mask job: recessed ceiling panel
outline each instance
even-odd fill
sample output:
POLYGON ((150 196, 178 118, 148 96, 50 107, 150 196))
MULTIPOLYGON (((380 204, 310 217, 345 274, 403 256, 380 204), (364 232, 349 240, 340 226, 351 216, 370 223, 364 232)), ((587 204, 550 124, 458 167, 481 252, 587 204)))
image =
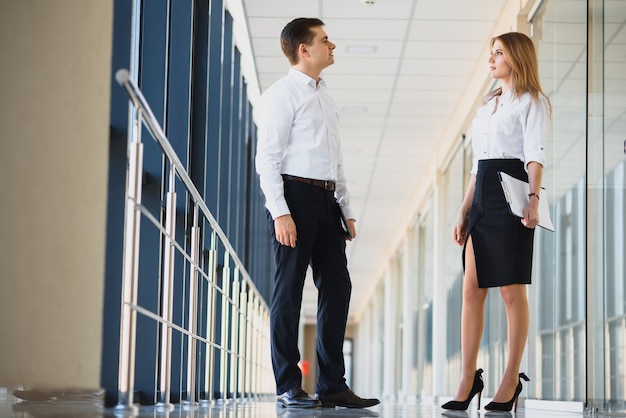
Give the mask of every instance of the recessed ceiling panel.
POLYGON ((426 0, 417 2, 415 18, 420 19, 436 20, 444 18, 452 20, 468 21, 469 20, 495 20, 500 14, 504 5, 507 0, 481 0, 477 1, 465 0, 426 0))
MULTIPOLYGON (((476 63, 476 59, 459 59, 452 57, 448 58, 434 58, 426 59, 408 58, 403 60, 400 70, 400 75, 429 76, 435 75, 444 76, 459 76, 459 68, 471 69, 476 63)), ((487 61, 485 58, 485 64, 487 61)))
POLYGON ((379 56, 361 57, 356 57, 346 54, 342 55, 336 52, 335 55, 335 62, 326 72, 330 74, 347 74, 352 75, 357 74, 370 76, 387 75, 395 75, 399 63, 399 59, 381 58, 379 56))
POLYGON ((469 41, 476 41, 480 42, 489 38, 492 33, 493 27, 493 23, 486 20, 475 21, 461 20, 445 20, 417 20, 413 22, 409 36, 409 40, 420 41, 427 41, 433 39, 440 41, 456 41, 460 40, 469 41))
POLYGON ((366 4, 359 0, 323 0, 323 13, 325 17, 355 19, 406 19, 415 0, 371 0, 373 4, 366 4))
POLYGON ((391 90, 393 86, 395 78, 395 75, 381 75, 373 76, 365 74, 353 73, 352 75, 348 74, 342 74, 329 73, 325 77, 329 85, 334 88, 349 89, 355 89, 365 88, 373 90, 391 90))
MULTIPOLYGON (((406 58, 430 59, 434 58, 449 59, 465 59, 474 60, 478 58, 480 53, 484 51, 484 59, 487 59, 487 50, 489 42, 489 38, 474 41, 468 40, 438 40, 434 38, 430 40, 408 40, 406 47, 406 58)), ((467 72, 459 70, 461 74, 467 74, 467 72)))
POLYGON ((336 43, 345 39, 378 40, 400 40, 404 39, 408 21, 404 20, 353 19, 331 18, 324 19, 326 24, 325 29, 331 40, 336 43))
POLYGON ((245 12, 248 17, 282 17, 285 25, 289 20, 298 17, 318 17, 320 9, 320 0, 245 0, 244 5, 245 12))

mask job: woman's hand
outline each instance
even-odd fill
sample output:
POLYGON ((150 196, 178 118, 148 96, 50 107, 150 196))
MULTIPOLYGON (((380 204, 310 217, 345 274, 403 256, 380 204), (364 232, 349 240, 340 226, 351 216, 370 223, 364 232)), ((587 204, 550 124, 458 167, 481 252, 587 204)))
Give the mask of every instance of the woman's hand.
POLYGON ((539 223, 539 195, 542 178, 543 167, 539 162, 532 161, 527 164, 527 168, 529 181, 529 188, 531 193, 529 196, 529 201, 524 209, 524 217, 520 220, 524 226, 528 228, 535 228, 539 223))
POLYGON ((466 238, 468 218, 462 211, 460 211, 454 226, 453 231, 453 239, 459 246, 463 246, 465 244, 466 238))
POLYGON ((539 209, 538 211, 539 203, 539 199, 535 196, 530 196, 529 201, 524 210, 524 216, 521 220, 522 224, 526 227, 531 229, 536 227, 539 223, 539 209))
POLYGON ((470 178, 463 202, 459 210, 453 230, 453 240, 460 246, 464 246, 467 238, 467 230, 470 212, 475 188, 476 176, 475 174, 471 174, 470 178))

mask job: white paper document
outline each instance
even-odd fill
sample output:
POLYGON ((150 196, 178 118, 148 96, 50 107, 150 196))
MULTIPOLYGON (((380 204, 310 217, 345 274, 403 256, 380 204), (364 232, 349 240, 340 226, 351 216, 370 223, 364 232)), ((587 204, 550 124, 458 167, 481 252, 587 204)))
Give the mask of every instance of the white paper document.
MULTIPOLYGON (((523 218, 523 212, 529 200, 528 194, 530 193, 530 188, 527 182, 517 179, 503 172, 498 172, 506 199, 509 205, 510 212, 517 217, 523 218)), ((551 231, 556 231, 550 216, 548 195, 545 189, 541 188, 539 203, 539 226, 551 231)))

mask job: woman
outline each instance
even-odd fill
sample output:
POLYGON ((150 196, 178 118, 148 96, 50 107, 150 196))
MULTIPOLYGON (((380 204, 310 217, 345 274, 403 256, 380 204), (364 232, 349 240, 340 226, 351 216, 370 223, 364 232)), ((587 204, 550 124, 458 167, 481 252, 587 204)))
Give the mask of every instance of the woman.
POLYGON ((453 232, 453 240, 463 247, 464 271, 461 342, 462 366, 461 380, 455 398, 441 407, 452 410, 466 410, 473 397, 478 393, 478 408, 483 387, 482 369, 477 369, 477 358, 484 327, 485 303, 489 287, 498 287, 506 308, 508 329, 508 362, 498 390, 486 410, 509 411, 515 406, 522 387, 522 380, 529 380, 519 369, 528 334, 529 314, 526 287, 531 281, 534 228, 538 225, 538 207, 543 166, 545 162, 544 144, 549 128, 551 107, 549 100, 542 91, 539 82, 536 53, 531 39, 522 33, 512 32, 492 38, 489 60, 490 75, 500 81, 500 87, 487 95, 474 120, 472 146, 475 155, 468 189, 460 208, 453 232), (522 220, 511 215, 500 184, 498 172, 504 172, 528 182, 531 189, 522 220))

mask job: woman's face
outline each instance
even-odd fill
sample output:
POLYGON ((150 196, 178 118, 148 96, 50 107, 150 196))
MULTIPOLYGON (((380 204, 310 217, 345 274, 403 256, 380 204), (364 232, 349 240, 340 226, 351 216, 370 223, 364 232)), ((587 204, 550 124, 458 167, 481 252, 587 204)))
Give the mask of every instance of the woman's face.
POLYGON ((502 80, 506 80, 510 78, 512 71, 511 67, 508 62, 507 58, 501 43, 498 38, 494 43, 490 52, 489 61, 488 59, 491 77, 502 80))

